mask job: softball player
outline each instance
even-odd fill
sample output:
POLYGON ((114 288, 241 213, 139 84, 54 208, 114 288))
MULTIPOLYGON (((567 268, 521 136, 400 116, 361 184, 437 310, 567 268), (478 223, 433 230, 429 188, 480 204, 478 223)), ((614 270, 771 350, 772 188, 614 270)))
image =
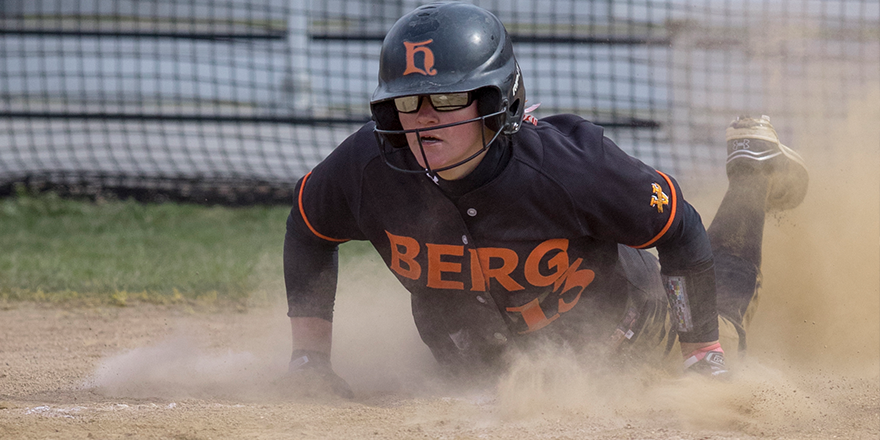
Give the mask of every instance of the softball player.
POLYGON ((808 179, 802 159, 780 143, 768 119, 738 118, 727 130, 729 188, 707 234, 699 214, 685 199, 675 179, 627 155, 603 134, 602 128, 573 115, 556 115, 538 121, 524 115, 525 91, 509 35, 493 14, 469 4, 448 3, 423 6, 402 17, 389 31, 382 46, 378 86, 371 101, 372 119, 297 183, 297 199, 288 220, 284 251, 284 267, 294 348, 289 375, 330 386, 338 395, 351 396, 347 383, 332 371, 330 356, 338 245, 349 240, 369 240, 392 272, 411 293, 413 315, 419 334, 438 362, 452 372, 498 371, 508 350, 526 350, 536 344, 563 344, 608 358, 655 360, 679 343, 686 370, 714 376, 727 375, 718 324, 735 339, 726 349, 744 349, 747 311, 758 289, 764 213, 796 207, 805 195, 808 179), (655 246, 659 259, 643 250, 655 246))

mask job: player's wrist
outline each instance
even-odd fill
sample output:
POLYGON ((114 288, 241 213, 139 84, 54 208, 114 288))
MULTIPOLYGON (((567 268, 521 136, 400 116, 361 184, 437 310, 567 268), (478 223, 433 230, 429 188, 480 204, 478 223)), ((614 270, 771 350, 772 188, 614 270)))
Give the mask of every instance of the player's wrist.
POLYGON ((713 341, 705 342, 680 342, 680 349, 682 356, 686 359, 702 351, 711 351, 716 345, 719 350, 722 349, 718 340, 713 341))
POLYGON ((327 369, 332 369, 330 355, 321 351, 304 349, 297 349, 292 352, 288 371, 293 371, 306 368, 327 369))
POLYGON ((694 343, 681 343, 681 350, 683 357, 686 361, 691 358, 696 358, 696 360, 701 360, 710 352, 717 352, 724 353, 719 341, 712 341, 714 342, 694 343))

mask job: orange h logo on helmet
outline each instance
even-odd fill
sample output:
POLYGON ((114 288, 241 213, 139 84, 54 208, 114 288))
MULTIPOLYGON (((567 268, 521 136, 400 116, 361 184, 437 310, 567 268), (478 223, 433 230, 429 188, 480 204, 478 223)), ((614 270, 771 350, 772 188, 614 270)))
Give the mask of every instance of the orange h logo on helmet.
POLYGON ((433 68, 434 62, 434 56, 432 50, 426 46, 434 40, 432 39, 420 42, 403 42, 406 49, 406 59, 407 65, 403 75, 408 75, 413 73, 417 73, 428 76, 433 76, 437 74, 437 70, 433 68), (424 69, 415 66, 415 57, 416 53, 423 53, 424 69))

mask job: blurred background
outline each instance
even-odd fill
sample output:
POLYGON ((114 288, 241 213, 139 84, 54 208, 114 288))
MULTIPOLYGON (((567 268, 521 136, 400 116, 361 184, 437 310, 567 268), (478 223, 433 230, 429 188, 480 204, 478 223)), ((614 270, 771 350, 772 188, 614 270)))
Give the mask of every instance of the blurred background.
MULTIPOLYGON (((0 0, 0 195, 13 193, 17 184, 75 195, 113 194, 144 200, 173 200, 230 204, 289 204, 294 183, 370 117, 368 102, 377 82, 378 58, 384 34, 399 17, 424 2, 407 0, 0 0)), ((880 3, 875 0, 580 0, 528 1, 472 1, 496 14, 510 31, 524 76, 529 105, 541 103, 534 116, 573 112, 606 127, 606 134, 632 155, 683 180, 710 181, 723 173, 725 126, 739 114, 770 115, 785 144, 797 145, 805 135, 795 127, 818 127, 847 120, 851 100, 880 87, 880 3)))

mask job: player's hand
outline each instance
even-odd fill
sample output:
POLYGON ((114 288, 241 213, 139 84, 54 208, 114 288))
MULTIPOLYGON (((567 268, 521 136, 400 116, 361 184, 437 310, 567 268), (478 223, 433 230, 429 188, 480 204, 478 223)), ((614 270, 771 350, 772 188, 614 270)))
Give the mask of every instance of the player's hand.
POLYGON ((329 355, 321 352, 308 350, 295 350, 292 355, 288 371, 282 382, 285 389, 285 394, 306 397, 317 397, 332 394, 349 399, 354 397, 352 390, 345 380, 338 376, 332 369, 329 355))
POLYGON ((712 345, 698 349, 685 356, 684 365, 684 371, 687 373, 694 373, 713 378, 718 379, 726 380, 730 378, 730 373, 725 364, 724 353, 719 343, 716 343, 712 345))

